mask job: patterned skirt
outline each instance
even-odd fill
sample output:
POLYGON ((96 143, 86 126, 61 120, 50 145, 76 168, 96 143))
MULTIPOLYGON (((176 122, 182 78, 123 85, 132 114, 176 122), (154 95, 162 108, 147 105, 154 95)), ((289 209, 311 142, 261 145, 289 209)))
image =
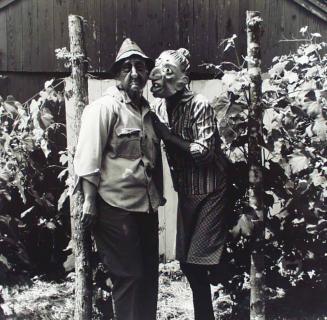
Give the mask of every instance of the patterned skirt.
POLYGON ((177 223, 176 255, 176 259, 183 262, 206 265, 215 265, 219 263, 224 247, 227 231, 227 220, 228 208, 227 187, 222 185, 220 189, 209 194, 201 195, 187 195, 179 194, 178 206, 177 223))

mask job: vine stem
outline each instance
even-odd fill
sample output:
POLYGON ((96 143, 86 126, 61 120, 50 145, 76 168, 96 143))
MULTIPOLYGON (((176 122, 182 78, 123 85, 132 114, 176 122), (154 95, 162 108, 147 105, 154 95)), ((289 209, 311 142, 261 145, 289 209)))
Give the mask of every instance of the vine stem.
POLYGON ((279 40, 279 42, 312 42, 312 40, 310 39, 283 39, 279 40))
MULTIPOLYGON (((40 93, 44 90, 40 90, 39 92, 35 94, 21 105, 25 106, 27 104, 36 97, 40 95, 40 93)), ((62 81, 61 81, 54 86, 50 86, 54 89, 56 88, 66 80, 63 78, 59 78, 57 79, 62 79, 62 81)))

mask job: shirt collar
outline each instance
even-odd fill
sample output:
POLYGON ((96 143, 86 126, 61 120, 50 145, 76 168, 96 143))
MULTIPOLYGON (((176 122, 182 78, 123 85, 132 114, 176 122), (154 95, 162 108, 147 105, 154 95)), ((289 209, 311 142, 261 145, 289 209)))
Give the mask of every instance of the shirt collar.
POLYGON ((184 90, 178 93, 169 101, 166 100, 168 99, 158 99, 157 102, 155 109, 154 107, 154 112, 159 116, 160 120, 166 124, 168 126, 170 126, 169 121, 167 109, 168 105, 170 104, 172 108, 172 112, 174 112, 177 110, 178 106, 183 105, 192 99, 195 95, 195 93, 185 88, 184 90))
POLYGON ((185 89, 177 93, 169 99, 166 99, 167 104, 176 106, 180 104, 183 104, 187 102, 193 98, 195 94, 191 91, 185 88, 185 89))

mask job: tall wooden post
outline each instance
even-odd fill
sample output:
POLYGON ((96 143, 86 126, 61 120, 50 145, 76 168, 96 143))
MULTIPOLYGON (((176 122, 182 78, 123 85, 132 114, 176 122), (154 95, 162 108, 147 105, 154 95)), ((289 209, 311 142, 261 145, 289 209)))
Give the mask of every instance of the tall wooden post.
MULTIPOLYGON (((71 65, 71 69, 70 90, 66 92, 70 103, 67 105, 66 112, 67 134, 67 140, 69 160, 69 171, 70 177, 74 177, 73 163, 73 159, 80 129, 81 117, 85 106, 88 102, 88 91, 86 74, 87 68, 87 58, 85 48, 82 17, 74 15, 69 15, 68 19, 70 43, 71 65)), ((79 190, 70 197, 70 201, 73 248, 75 256, 75 301, 74 320, 90 320, 92 317, 92 281, 91 254, 92 246, 90 232, 83 229, 80 218, 82 213, 83 197, 83 193, 79 190)))
POLYGON ((247 25, 247 47, 248 71, 250 78, 250 99, 248 128, 249 136, 249 204, 253 211, 254 233, 254 245, 251 257, 251 265, 250 278, 251 286, 250 309, 250 320, 265 320, 265 272, 264 251, 265 223, 264 214, 263 191, 262 159, 260 143, 262 135, 262 124, 263 120, 262 103, 261 55, 260 44, 260 39, 262 31, 262 20, 259 12, 247 11, 246 23, 247 25))

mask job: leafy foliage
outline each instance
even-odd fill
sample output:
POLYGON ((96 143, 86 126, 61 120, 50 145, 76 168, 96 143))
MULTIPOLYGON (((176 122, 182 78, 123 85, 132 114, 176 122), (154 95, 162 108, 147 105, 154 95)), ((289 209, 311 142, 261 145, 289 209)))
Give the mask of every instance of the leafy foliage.
POLYGON ((69 220, 57 208, 57 203, 64 188, 64 182, 59 182, 57 176, 64 168, 65 137, 64 114, 64 100, 62 94, 54 89, 53 80, 47 81, 37 99, 23 105, 9 95, 5 100, 0 97, 0 202, 1 209, 0 222, 0 247, 2 254, 0 258, 0 282, 11 280, 10 275, 18 275, 24 270, 35 271, 46 266, 47 262, 42 260, 42 254, 48 255, 53 264, 60 255, 61 248, 66 244, 68 238, 64 236, 69 220))
MULTIPOLYGON (((309 33, 305 26, 300 31, 304 37, 296 52, 274 58, 268 73, 263 75, 263 136, 261 140, 264 161, 263 166, 266 216, 266 245, 267 283, 270 288, 290 291, 292 287, 307 286, 313 288, 321 288, 327 277, 326 261, 327 257, 327 201, 327 75, 327 55, 322 53, 326 48, 326 43, 319 42, 320 35, 316 33, 309 33)), ((233 70, 225 70, 221 80, 226 90, 226 94, 217 98, 214 103, 226 153, 233 162, 247 162, 248 151, 247 142, 247 112, 251 98, 249 94, 249 77, 246 69, 240 67, 233 70)), ((237 224, 232 230, 232 234, 239 238, 229 241, 227 252, 228 260, 234 273, 233 279, 225 283, 226 287, 242 296, 244 280, 249 267, 249 254, 253 240, 249 237, 251 227, 249 207, 244 206, 240 208, 241 216, 237 224)))

